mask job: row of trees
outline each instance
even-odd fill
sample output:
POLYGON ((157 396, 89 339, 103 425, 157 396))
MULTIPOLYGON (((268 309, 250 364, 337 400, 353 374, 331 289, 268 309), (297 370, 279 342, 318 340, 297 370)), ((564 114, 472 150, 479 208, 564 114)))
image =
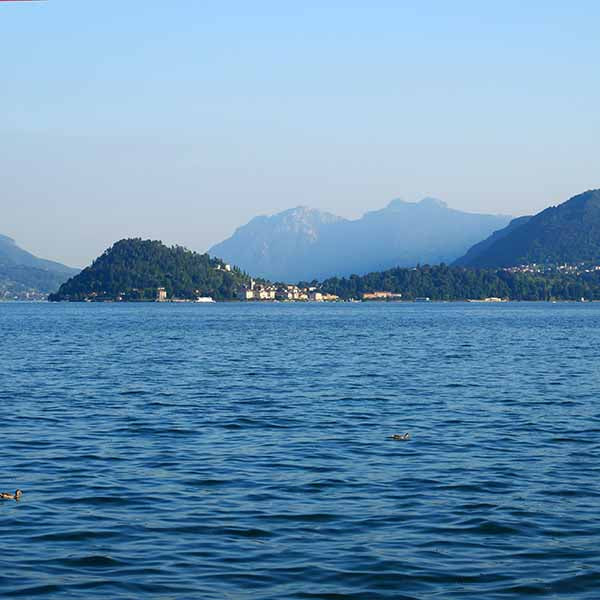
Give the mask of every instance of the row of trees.
POLYGON ((360 298, 364 292, 387 291, 394 293, 401 293, 408 300, 420 297, 429 297, 433 300, 453 300, 482 299, 488 297, 499 297, 514 300, 578 300, 582 298, 590 300, 600 300, 600 272, 578 273, 558 271, 536 273, 495 269, 472 269, 448 266, 443 264, 435 266, 421 266, 414 268, 396 268, 381 272, 372 273, 362 276, 353 275, 346 278, 330 278, 321 283, 320 288, 325 292, 335 294, 343 299, 360 298))

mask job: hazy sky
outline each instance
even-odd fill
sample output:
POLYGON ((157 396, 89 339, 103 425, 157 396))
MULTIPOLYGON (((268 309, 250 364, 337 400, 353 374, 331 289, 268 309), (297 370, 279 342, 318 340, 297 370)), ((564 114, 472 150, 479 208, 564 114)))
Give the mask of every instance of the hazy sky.
POLYGON ((589 1, 422 2, 305 0, 297 2, 166 0, 49 0, 45 2, 0 2, 0 230, 36 254, 82 267, 120 237, 151 237, 203 251, 257 214, 270 213, 303 204, 353 218, 398 196, 410 201, 431 194, 460 209, 518 215, 537 211, 586 189, 600 187, 600 35, 600 3, 589 1))

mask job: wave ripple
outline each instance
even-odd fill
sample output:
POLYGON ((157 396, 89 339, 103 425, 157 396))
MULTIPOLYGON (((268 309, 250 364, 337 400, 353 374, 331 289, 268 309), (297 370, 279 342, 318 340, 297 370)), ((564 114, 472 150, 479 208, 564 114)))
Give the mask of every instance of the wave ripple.
POLYGON ((0 392, 0 419, 3 437, 1 489, 24 489, 23 500, 0 502, 0 597, 56 599, 133 598, 208 599, 513 599, 529 597, 597 600, 600 596, 599 430, 600 305, 518 304, 493 306, 456 304, 412 305, 70 305, 0 304, 0 327, 4 342, 0 392), (389 440, 391 433, 412 432, 408 443, 389 440))

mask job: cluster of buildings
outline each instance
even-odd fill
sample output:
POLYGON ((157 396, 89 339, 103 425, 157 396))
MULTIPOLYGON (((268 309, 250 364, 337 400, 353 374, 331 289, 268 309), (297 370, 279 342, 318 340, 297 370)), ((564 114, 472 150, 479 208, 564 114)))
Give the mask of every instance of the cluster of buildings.
POLYGON ((569 273, 573 274, 590 273, 600 271, 600 265, 592 265, 585 263, 570 264, 566 263, 560 264, 544 264, 532 263, 506 268, 503 270, 514 273, 536 273, 540 274, 549 273, 569 273))
POLYGON ((19 290, 4 288, 0 284, 0 301, 43 301, 47 299, 47 294, 34 289, 26 290, 19 290))
POLYGON ((238 299, 245 301, 301 301, 324 302, 339 301, 338 295, 328 294, 318 291, 316 287, 301 288, 296 285, 290 285, 256 284, 252 279, 250 285, 242 287, 238 294, 238 299))

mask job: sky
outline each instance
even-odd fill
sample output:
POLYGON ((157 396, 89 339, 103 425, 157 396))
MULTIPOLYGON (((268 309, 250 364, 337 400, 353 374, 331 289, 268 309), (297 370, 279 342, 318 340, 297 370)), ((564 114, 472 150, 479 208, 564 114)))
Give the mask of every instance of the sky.
POLYGON ((460 210, 517 215, 533 213, 600 184, 600 75, 599 3, 589 1, 419 2, 334 0, 272 1, 49 0, 40 2, 0 2, 0 231, 37 255, 82 268, 118 239, 131 236, 158 239, 203 252, 252 218, 303 204, 353 219, 398 197, 412 202, 431 195, 460 210))

